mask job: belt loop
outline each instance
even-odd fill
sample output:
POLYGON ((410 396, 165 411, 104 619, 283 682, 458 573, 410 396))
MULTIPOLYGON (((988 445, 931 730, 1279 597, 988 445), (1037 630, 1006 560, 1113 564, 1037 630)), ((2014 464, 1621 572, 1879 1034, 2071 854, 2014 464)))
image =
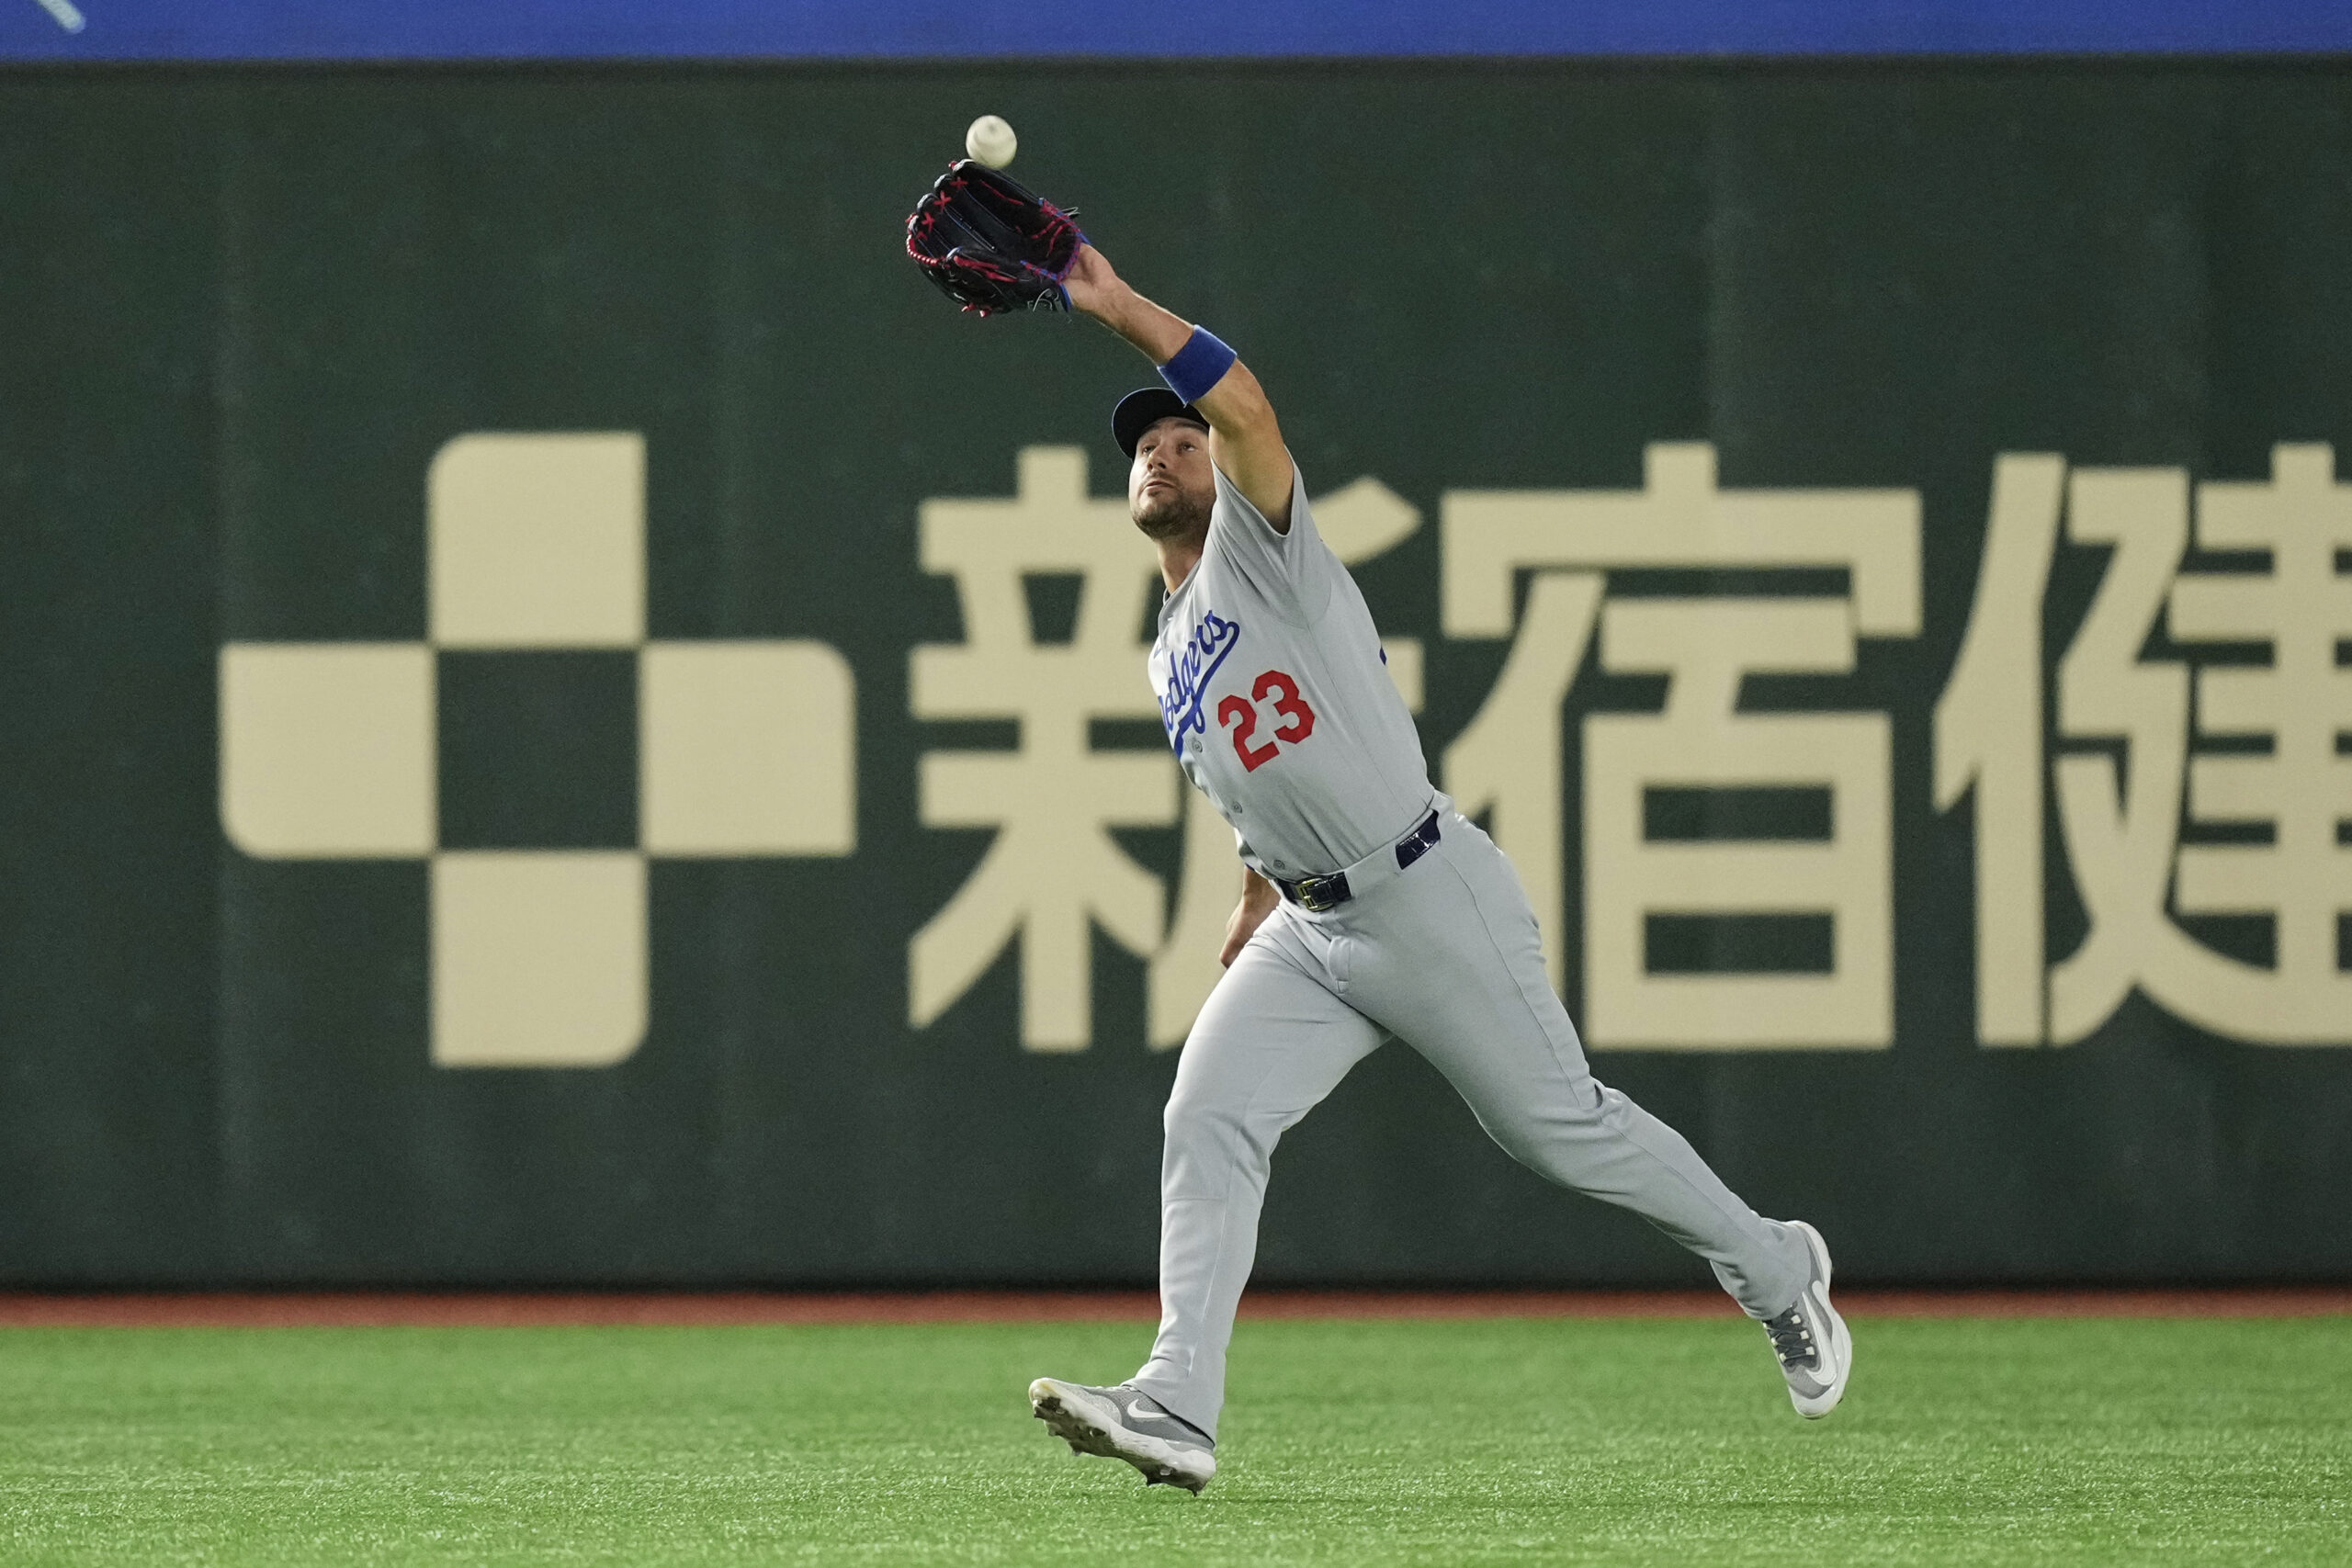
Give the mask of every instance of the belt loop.
POLYGON ((1398 871, 1408 868, 1439 841, 1439 813, 1433 808, 1414 831, 1396 843, 1394 852, 1398 871))

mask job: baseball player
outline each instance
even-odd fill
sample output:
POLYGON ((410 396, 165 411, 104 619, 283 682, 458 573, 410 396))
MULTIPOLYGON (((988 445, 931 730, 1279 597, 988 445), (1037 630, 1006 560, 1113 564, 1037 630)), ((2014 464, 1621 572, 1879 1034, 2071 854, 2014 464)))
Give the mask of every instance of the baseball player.
POLYGON ((1725 1290, 1765 1328, 1799 1414, 1820 1418, 1839 1403, 1850 1371, 1850 1335, 1830 1302, 1831 1257, 1812 1225, 1759 1218, 1674 1131, 1590 1076, 1573 1024, 1547 979, 1534 918, 1506 857, 1430 783, 1414 723, 1385 670, 1378 634, 1356 584, 1317 534, 1305 486, 1261 383, 1219 339, 1136 294, 1091 245, 1080 245, 1061 281, 1069 305, 1114 331, 1159 366, 1165 384, 1126 396, 1112 420, 1129 470, 1131 517, 1157 547, 1166 590, 1148 664, 1168 738, 1185 773, 1236 829, 1246 876, 1220 957, 1227 967, 1185 1043, 1165 1116, 1159 1278, 1163 1315, 1150 1356, 1131 1380, 1111 1388, 1039 1378, 1029 1390, 1035 1413, 1078 1450, 1125 1460, 1153 1483, 1200 1490, 1212 1477, 1232 1320, 1254 1257, 1261 1201, 1275 1142, 1386 1039, 1401 1038, 1443 1072, 1502 1148, 1552 1181, 1631 1210, 1708 1261, 1725 1290))

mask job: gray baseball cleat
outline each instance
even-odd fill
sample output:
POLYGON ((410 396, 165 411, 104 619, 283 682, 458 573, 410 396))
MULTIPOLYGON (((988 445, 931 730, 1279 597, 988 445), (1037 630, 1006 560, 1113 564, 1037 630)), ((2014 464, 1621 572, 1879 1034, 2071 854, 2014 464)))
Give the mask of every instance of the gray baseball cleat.
POLYGON ((1215 1441, 1132 1386, 1100 1387, 1040 1377, 1030 1385, 1029 1395, 1035 1415, 1076 1452, 1121 1459, 1142 1472, 1147 1484, 1173 1484, 1198 1495, 1216 1472, 1215 1441))
POLYGON ((1786 1223, 1806 1241, 1811 1264, 1807 1280, 1795 1303, 1780 1314, 1762 1322, 1781 1364, 1793 1406, 1802 1416, 1815 1420, 1828 1415, 1841 1401, 1851 1369, 1851 1335, 1830 1302, 1831 1259, 1825 1242, 1814 1226, 1799 1220, 1786 1223))

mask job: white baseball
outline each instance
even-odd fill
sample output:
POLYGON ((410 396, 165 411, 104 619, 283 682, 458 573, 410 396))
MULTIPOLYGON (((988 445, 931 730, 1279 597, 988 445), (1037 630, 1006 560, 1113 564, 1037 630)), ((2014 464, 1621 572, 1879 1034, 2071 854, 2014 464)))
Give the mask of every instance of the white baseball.
POLYGON ((999 115, 982 115, 973 121, 967 130, 965 143, 968 155, 989 168, 1003 168, 1013 160, 1017 148, 1017 137, 1009 123, 999 115))

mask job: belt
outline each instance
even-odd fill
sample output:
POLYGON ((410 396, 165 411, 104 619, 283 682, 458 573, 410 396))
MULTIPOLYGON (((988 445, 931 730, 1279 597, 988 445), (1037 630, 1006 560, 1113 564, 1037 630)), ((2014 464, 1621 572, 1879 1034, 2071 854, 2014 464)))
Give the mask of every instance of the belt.
POLYGON ((1439 841, 1439 811, 1433 808, 1412 832, 1395 843, 1391 852, 1378 852, 1357 865, 1326 875, 1291 881, 1271 878, 1283 897, 1311 912, 1325 912, 1352 899, 1362 888, 1385 876, 1387 869, 1381 863, 1392 856, 1395 868, 1399 873, 1411 865, 1439 841))

